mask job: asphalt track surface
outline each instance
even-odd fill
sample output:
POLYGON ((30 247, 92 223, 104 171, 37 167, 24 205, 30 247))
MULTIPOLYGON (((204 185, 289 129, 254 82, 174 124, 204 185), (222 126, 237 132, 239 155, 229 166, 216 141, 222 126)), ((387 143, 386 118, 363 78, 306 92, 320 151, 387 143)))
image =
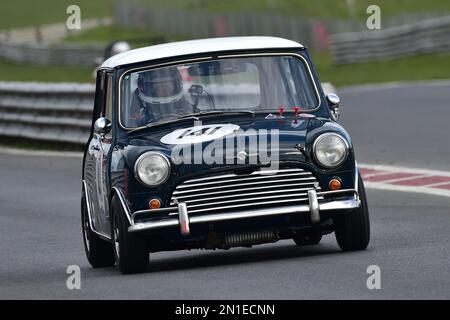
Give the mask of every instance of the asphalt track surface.
MULTIPOLYGON (((372 238, 368 250, 359 252, 343 253, 339 250, 333 235, 326 236, 318 246, 296 247, 292 241, 286 240, 274 244, 228 250, 206 251, 199 250, 157 253, 151 255, 151 266, 147 273, 123 276, 116 268, 92 269, 85 258, 81 235, 79 212, 81 158, 13 155, 0 153, 0 299, 259 299, 450 299, 450 198, 425 194, 368 189, 368 196, 371 218, 372 238), (81 269, 81 290, 68 290, 66 268, 70 265, 78 265, 81 269), (369 290, 365 284, 369 276, 366 272, 369 265, 378 265, 381 271, 381 290, 369 290)), ((450 118, 450 83, 445 85, 429 84, 341 90, 342 106, 342 122, 354 138, 360 162, 412 166, 427 169, 450 170, 449 126, 445 124, 450 118)))
POLYGON ((380 86, 367 86, 339 89, 339 94, 341 98, 341 122, 351 135, 356 148, 358 160, 363 163, 393 165, 450 171, 450 81, 438 81, 434 82, 407 84, 388 84, 380 86))

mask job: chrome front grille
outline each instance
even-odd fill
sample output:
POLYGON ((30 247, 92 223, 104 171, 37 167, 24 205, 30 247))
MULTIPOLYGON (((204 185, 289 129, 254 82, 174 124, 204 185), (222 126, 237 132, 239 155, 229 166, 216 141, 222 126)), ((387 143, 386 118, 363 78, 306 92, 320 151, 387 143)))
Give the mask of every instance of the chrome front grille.
MULTIPOLYGON (((177 201, 186 203, 189 214, 223 211, 231 211, 236 208, 241 209, 250 209, 254 207, 260 208, 265 206, 269 207, 287 205, 303 204, 308 202, 308 198, 307 191, 311 189, 321 191, 318 181, 311 172, 295 168, 297 169, 282 169, 274 171, 256 171, 249 174, 231 174, 211 176, 203 178, 188 180, 177 186, 172 195, 171 202, 171 206, 176 204, 177 201)), ((320 200, 324 197, 318 197, 320 200)))

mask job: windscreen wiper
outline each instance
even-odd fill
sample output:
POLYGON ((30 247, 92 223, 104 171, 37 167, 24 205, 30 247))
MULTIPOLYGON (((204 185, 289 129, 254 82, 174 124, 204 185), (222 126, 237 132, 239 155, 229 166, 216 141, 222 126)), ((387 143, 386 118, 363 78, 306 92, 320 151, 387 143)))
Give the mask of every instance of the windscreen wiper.
POLYGON ((210 111, 203 111, 186 115, 180 116, 179 119, 183 119, 193 117, 198 117, 214 115, 231 115, 244 114, 248 114, 254 117, 255 112, 246 110, 247 111, 229 111, 217 110, 214 110, 210 111))
POLYGON ((194 116, 188 116, 186 117, 180 117, 176 119, 161 121, 147 124, 146 126, 141 127, 131 130, 127 132, 128 134, 137 132, 142 130, 145 129, 157 127, 164 125, 165 125, 182 121, 193 120, 198 120, 198 118, 194 116))
POLYGON ((195 121, 199 120, 199 118, 203 116, 220 115, 231 115, 246 114, 250 114, 253 118, 255 113, 252 111, 228 111, 214 110, 212 111, 203 111, 186 115, 181 116, 175 119, 151 123, 150 123, 145 126, 134 129, 127 132, 129 134, 135 133, 144 129, 152 128, 161 126, 182 121, 194 120, 195 121))

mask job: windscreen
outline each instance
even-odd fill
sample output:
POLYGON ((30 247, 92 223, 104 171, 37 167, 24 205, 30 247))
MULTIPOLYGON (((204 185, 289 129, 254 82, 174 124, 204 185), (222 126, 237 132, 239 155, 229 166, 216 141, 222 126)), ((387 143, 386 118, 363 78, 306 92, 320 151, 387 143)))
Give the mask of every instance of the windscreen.
POLYGON ((121 93, 120 116, 123 127, 134 128, 143 126, 156 122, 175 119, 199 112, 217 111, 254 111, 269 112, 282 107, 289 109, 295 106, 305 110, 317 108, 319 101, 309 71, 304 61, 296 56, 258 56, 252 57, 226 58, 214 60, 202 61, 142 70, 126 74, 121 80, 121 93))

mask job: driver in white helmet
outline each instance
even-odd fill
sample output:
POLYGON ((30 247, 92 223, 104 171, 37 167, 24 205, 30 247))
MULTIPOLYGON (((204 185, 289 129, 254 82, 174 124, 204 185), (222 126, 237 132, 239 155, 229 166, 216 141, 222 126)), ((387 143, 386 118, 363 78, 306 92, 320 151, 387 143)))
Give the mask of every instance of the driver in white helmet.
POLYGON ((175 119, 182 115, 188 114, 194 112, 194 107, 183 96, 183 92, 182 79, 180 73, 176 67, 166 67, 140 73, 138 77, 137 88, 134 93, 131 104, 131 120, 135 121, 137 126, 143 126, 150 123, 165 120, 175 119))

